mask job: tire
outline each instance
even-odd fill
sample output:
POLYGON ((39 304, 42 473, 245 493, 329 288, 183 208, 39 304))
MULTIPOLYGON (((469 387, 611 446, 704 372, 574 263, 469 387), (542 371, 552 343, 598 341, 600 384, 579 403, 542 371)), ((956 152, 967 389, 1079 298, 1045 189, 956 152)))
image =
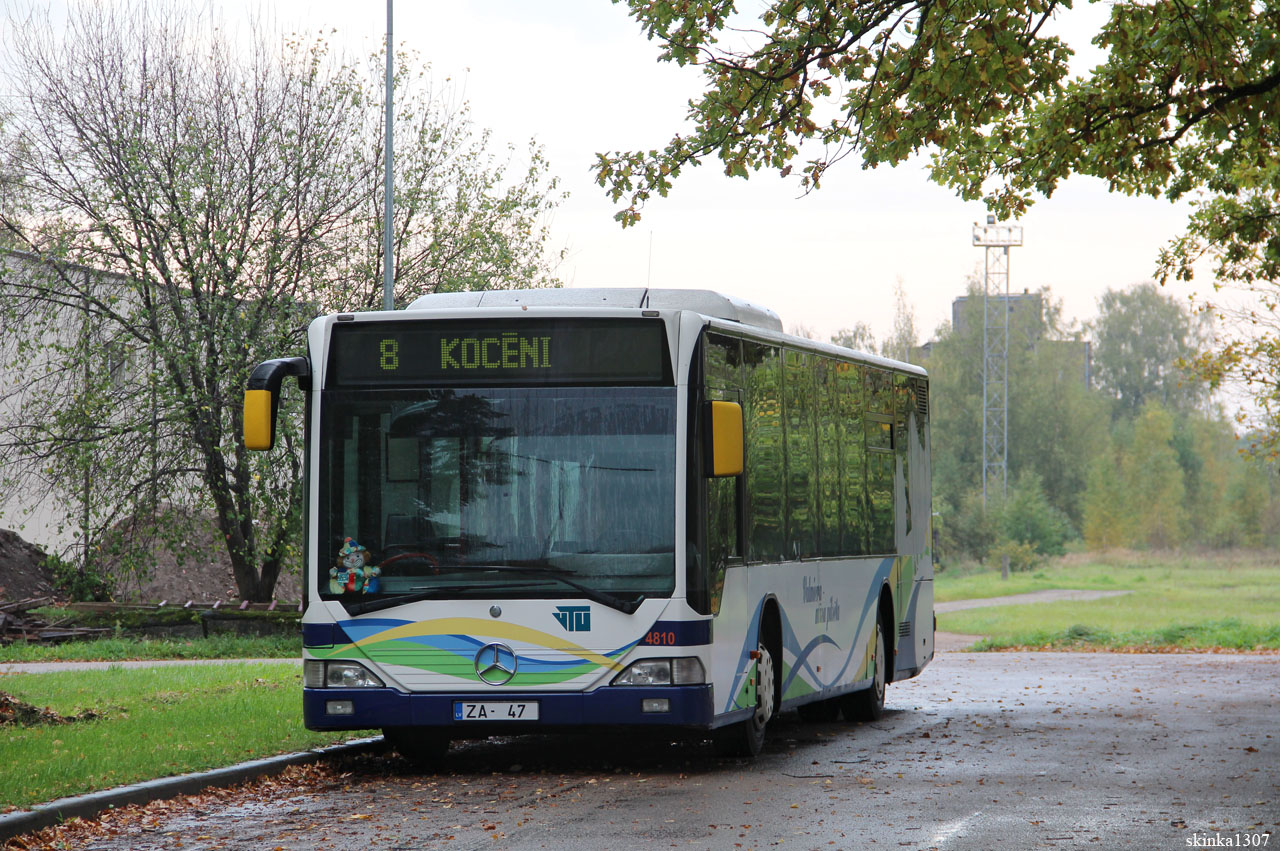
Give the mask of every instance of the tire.
POLYGON ((878 720, 883 716, 887 671, 887 654, 885 648, 885 630, 882 618, 877 618, 873 640, 875 642, 873 654, 873 678, 872 685, 866 689, 852 693, 842 700, 841 709, 847 721, 865 722, 878 720))
POLYGON ((450 746, 450 738, 444 731, 433 728, 407 727, 398 727, 383 729, 384 738, 401 756, 419 768, 437 767, 450 746))
POLYGON ((715 738, 716 749, 721 755, 739 757, 753 758, 761 752, 765 739, 767 725, 776 713, 777 703, 775 685, 775 667, 773 655, 763 643, 758 641, 759 659, 757 663, 757 704, 754 714, 746 721, 737 723, 716 731, 715 738))

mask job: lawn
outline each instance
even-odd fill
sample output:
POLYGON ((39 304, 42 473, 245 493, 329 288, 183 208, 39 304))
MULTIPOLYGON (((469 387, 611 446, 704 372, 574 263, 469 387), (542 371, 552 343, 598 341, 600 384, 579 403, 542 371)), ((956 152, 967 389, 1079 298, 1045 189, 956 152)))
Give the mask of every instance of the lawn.
POLYGON ((303 750, 371 733, 313 733, 303 728, 301 713, 301 671, 298 665, 274 663, 235 663, 210 666, 187 665, 145 669, 110 668, 102 670, 0 676, 0 689, 27 703, 69 717, 91 712, 98 718, 27 726, 0 724, 0 810, 151 779, 235 764, 247 760, 303 750))
POLYGON ((101 661, 207 659, 259 659, 268 658, 301 659, 301 636, 296 634, 261 637, 221 634, 205 638, 143 638, 115 637, 47 645, 30 644, 20 642, 0 647, 0 662, 101 661))
POLYGON ((1042 568, 1001 579, 999 570, 941 571, 936 578, 935 595, 939 602, 1016 594, 1048 589, 1125 590, 1131 594, 1092 601, 1061 602, 989 607, 938 614, 940 630, 988 636, 979 649, 995 649, 1026 646, 1062 649, 1280 649, 1280 554, 1232 553, 1204 555, 1121 554, 1101 556, 1069 556, 1042 568))

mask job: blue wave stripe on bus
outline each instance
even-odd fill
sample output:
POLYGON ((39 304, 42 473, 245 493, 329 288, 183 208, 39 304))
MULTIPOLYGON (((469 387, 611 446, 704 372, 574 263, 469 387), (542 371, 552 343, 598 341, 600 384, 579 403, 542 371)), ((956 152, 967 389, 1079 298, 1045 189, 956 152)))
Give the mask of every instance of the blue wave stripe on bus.
POLYGON ((359 620, 349 620, 340 622, 335 626, 348 636, 350 643, 356 643, 384 631, 406 625, 412 622, 402 619, 363 619, 359 620))
MULTIPOLYGON (((793 654, 796 658, 794 663, 788 675, 783 682, 781 692, 784 696, 795 679, 802 671, 807 671, 816 683, 821 687, 831 684, 822 682, 817 672, 809 663, 808 658, 818 647, 829 644, 838 647, 840 646, 827 634, 821 634, 812 639, 803 649, 794 649, 798 642, 793 639, 793 654)), ((784 631, 790 631, 789 623, 784 623, 784 631)), ((787 621, 784 615, 783 621, 787 621)))
MULTIPOLYGON (((895 559, 891 557, 882 560, 872 584, 877 591, 875 595, 871 596, 865 601, 854 635, 861 635, 869 617, 874 617, 878 616, 879 591, 888 581, 891 574, 895 559)), ((854 663, 855 645, 850 647, 850 654, 846 658, 843 665, 833 678, 832 682, 837 682, 843 679, 850 665, 854 663)), ((891 636, 885 635, 885 641, 891 640, 891 636)))
MULTIPOLYGON (((864 602, 854 634, 860 636, 869 616, 877 611, 880 589, 887 583, 895 561, 894 556, 881 559, 871 586, 878 591, 864 602)), ((755 639, 759 634, 759 625, 766 600, 762 598, 758 604, 746 632, 742 649, 743 659, 750 652, 755 650, 755 639)), ((729 712, 735 710, 735 701, 746 678, 746 672, 739 671, 733 680, 723 712, 729 712)), ((816 680, 822 689, 842 679, 854 660, 857 641, 852 644, 841 668, 831 679, 825 682, 816 680)), ((791 635, 790 644, 785 647, 794 653, 801 648, 790 624, 787 612, 779 607, 785 644, 787 634, 791 635)), ((804 655, 811 653, 815 646, 811 641, 811 646, 804 651, 804 655)), ((785 694, 786 686, 792 681, 788 679, 781 693, 785 694)))
POLYGON ((400 626, 409 622, 397 619, 372 618, 359 620, 351 620, 338 623, 303 623, 303 645, 309 647, 323 647, 355 643, 362 638, 380 631, 400 626))

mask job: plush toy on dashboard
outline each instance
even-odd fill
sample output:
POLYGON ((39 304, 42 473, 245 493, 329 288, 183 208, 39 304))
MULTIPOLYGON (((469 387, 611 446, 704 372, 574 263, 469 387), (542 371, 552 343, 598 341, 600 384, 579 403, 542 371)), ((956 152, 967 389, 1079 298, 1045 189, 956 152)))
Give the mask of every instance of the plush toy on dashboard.
POLYGON ((372 564, 372 555, 367 549, 350 537, 346 537, 339 551, 335 566, 330 568, 330 593, 377 593, 381 569, 372 564))

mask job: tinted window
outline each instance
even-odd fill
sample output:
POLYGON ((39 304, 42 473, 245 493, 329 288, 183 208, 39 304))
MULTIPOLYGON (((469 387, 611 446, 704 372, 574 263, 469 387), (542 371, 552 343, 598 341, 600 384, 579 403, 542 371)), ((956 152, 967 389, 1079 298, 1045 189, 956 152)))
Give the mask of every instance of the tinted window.
POLYGON ((777 561, 785 557, 786 541, 783 500, 785 488, 781 382, 782 365, 779 348, 745 341, 743 347, 746 399, 744 426, 747 447, 746 476, 749 557, 756 561, 777 561))

